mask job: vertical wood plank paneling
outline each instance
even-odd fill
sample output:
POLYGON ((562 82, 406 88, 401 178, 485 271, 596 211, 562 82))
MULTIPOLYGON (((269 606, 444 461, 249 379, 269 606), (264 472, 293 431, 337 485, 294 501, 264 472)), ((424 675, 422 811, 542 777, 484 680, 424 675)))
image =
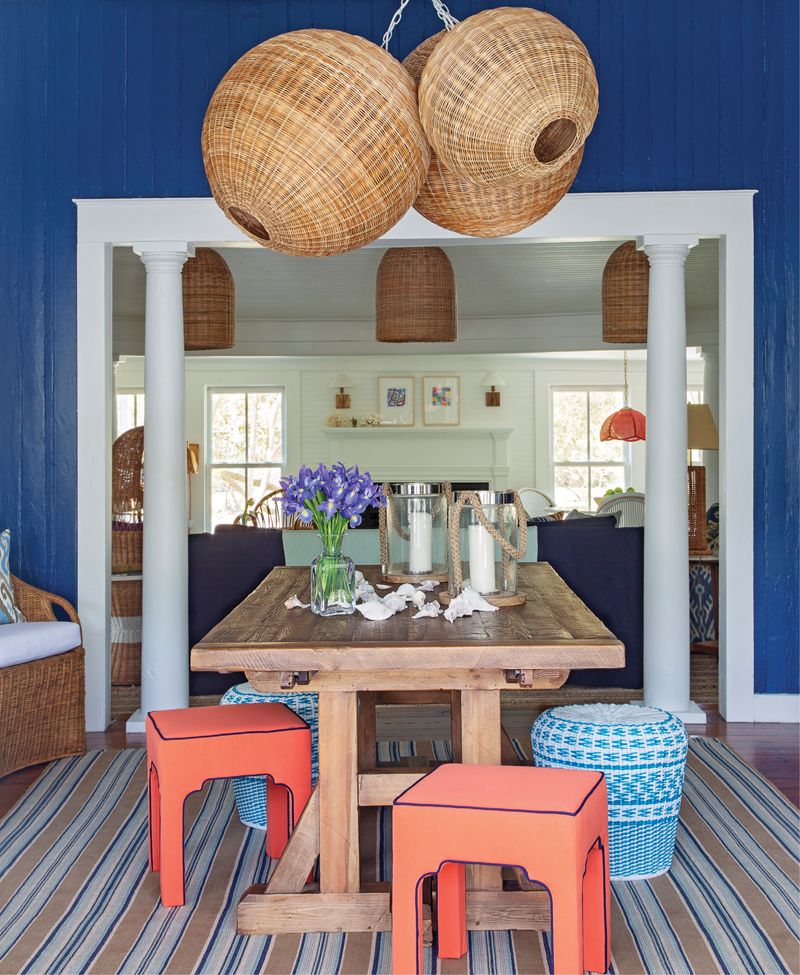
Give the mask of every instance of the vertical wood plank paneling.
MULTIPOLYGON (((358 32, 379 42, 396 0, 91 0, 4 0, 0 5, 0 109, 5 137, 0 141, 0 205, 5 221, 0 243, 2 298, 0 377, 0 520, 15 531, 15 567, 46 587, 75 595, 75 273, 73 196, 162 196, 207 194, 197 135, 209 94, 232 61, 266 36, 307 26, 331 26, 358 32)), ((797 105, 797 0, 608 0, 599 5, 576 0, 526 0, 573 25, 591 49, 601 83, 601 111, 575 191, 756 187, 756 472, 756 508, 755 540, 757 691, 798 692, 798 542, 797 105)), ((408 7, 391 50, 399 58, 440 26, 428 3, 408 7)), ((509 0, 452 0, 453 14, 462 17, 509 0)))

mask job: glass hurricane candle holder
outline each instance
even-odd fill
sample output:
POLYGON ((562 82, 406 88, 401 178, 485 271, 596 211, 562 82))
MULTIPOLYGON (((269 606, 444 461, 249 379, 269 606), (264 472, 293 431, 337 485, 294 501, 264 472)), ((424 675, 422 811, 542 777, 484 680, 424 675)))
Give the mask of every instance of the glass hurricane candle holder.
POLYGON ((380 512, 380 549, 383 579, 390 583, 415 582, 431 579, 444 583, 448 581, 448 484, 414 483, 395 483, 382 486, 388 504, 380 512))
POLYGON ((455 493, 450 516, 450 561, 448 594, 451 599, 468 587, 478 592, 494 606, 520 605, 525 602, 525 594, 518 591, 518 562, 525 555, 527 544, 527 519, 519 497, 515 492, 477 491, 455 493))

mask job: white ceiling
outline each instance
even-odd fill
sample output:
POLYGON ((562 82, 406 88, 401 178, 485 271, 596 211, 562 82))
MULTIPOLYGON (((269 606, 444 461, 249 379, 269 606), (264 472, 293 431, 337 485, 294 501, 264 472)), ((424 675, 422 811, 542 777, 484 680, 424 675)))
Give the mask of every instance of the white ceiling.
MULTIPOLYGON (((233 273, 236 287, 237 347, 232 354, 365 354, 407 352, 418 349, 429 352, 552 351, 600 348, 601 275, 607 259, 620 241, 509 243, 492 242, 446 247, 454 267, 458 291, 459 341, 455 346, 389 346, 373 343, 375 274, 384 249, 368 248, 344 255, 319 259, 289 257, 260 248, 220 249, 233 273)), ((134 355, 141 350, 145 296, 145 271, 139 259, 126 247, 114 252, 114 284, 115 352, 134 355)), ((690 252, 685 271, 690 345, 700 345, 716 332, 718 281, 718 241, 706 238, 690 252)))

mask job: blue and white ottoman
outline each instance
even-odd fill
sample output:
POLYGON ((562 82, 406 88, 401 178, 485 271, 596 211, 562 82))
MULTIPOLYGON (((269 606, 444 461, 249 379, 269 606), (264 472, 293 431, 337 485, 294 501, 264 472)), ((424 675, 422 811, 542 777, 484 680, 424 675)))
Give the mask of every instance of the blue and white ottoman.
MULTIPOLYGON (((318 695, 314 693, 260 693, 248 682, 231 687, 220 700, 221 705, 255 703, 280 703, 285 705, 307 722, 311 729, 312 739, 312 783, 316 783, 318 772, 318 695)), ((257 776, 237 777, 233 782, 234 796, 240 820, 245 826, 266 831, 267 822, 266 813, 266 787, 264 778, 257 776)))
POLYGON ((537 766, 597 770, 605 773, 608 788, 610 877, 617 880, 635 880, 653 877, 669 870, 672 860, 681 801, 688 741, 684 724, 673 715, 660 709, 633 705, 594 704, 565 706, 547 710, 535 721, 531 733, 534 759, 537 766))

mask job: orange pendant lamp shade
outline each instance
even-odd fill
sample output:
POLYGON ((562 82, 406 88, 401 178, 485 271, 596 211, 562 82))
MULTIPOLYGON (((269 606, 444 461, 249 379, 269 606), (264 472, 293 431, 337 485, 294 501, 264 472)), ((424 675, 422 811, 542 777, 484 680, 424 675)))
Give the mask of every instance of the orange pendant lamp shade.
POLYGON ((646 437, 646 420, 644 414, 629 407, 625 407, 608 416, 601 427, 600 436, 600 441, 618 440, 628 442, 644 441, 646 437))

